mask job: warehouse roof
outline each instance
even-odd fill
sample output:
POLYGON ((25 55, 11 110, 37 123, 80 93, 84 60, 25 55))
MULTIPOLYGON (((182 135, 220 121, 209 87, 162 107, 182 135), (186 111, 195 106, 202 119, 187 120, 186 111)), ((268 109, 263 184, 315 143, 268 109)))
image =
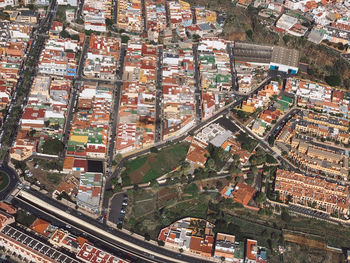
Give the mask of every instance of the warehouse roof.
POLYGON ((298 51, 294 49, 289 49, 277 46, 276 45, 273 49, 271 61, 271 63, 273 63, 291 66, 294 67, 298 67, 299 59, 299 51, 298 51))

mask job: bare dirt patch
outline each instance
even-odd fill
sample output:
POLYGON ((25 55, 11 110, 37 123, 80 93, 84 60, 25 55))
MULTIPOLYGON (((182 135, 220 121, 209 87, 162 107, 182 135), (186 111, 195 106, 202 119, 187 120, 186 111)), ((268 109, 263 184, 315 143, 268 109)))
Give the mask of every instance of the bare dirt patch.
POLYGON ((130 178, 133 183, 137 184, 141 182, 145 175, 151 168, 151 167, 149 163, 149 157, 144 164, 139 168, 131 173, 129 174, 130 178))

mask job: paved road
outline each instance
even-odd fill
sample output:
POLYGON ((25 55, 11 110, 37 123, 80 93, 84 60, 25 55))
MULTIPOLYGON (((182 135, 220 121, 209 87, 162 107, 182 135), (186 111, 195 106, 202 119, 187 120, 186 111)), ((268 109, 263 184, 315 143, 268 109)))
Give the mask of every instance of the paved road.
MULTIPOLYGON (((109 174, 110 170, 112 166, 112 162, 114 157, 114 149, 116 137, 119 114, 119 111, 120 101, 122 90, 122 82, 116 82, 115 85, 113 111, 110 117, 110 135, 108 148, 107 165, 107 173, 109 174)), ((117 78, 122 79, 124 66, 124 63, 127 47, 128 46, 124 45, 121 48, 119 59, 117 73, 116 71, 117 78)))
MULTIPOLYGON (((45 211, 50 214, 48 216, 56 217, 62 220, 66 224, 82 229, 91 238, 97 237, 105 241, 104 243, 115 252, 119 252, 121 250, 125 250, 138 257, 144 257, 144 254, 138 249, 144 248, 155 252, 156 253, 161 254, 169 258, 169 260, 165 260, 164 258, 155 258, 149 261, 156 262, 173 262, 171 258, 182 260, 186 262, 200 263, 201 262, 210 262, 205 260, 183 255, 179 258, 179 253, 174 252, 152 244, 152 243, 141 240, 133 236, 112 228, 95 220, 91 220, 91 218, 83 214, 78 214, 78 211, 71 209, 64 205, 34 190, 25 190, 42 201, 54 206, 61 210, 69 213, 73 217, 79 218, 85 222, 88 222, 94 226, 135 245, 135 247, 130 247, 125 244, 113 242, 106 236, 98 232, 93 231, 89 228, 79 224, 66 218, 62 215, 53 211, 50 211, 36 203, 30 203, 30 209, 29 211, 39 216, 43 216, 38 209, 45 211), (115 248, 117 246, 119 250, 115 248)), ((29 202, 19 196, 15 198, 15 203, 19 206, 27 205, 23 201, 29 202)))
POLYGON ((86 36, 82 50, 77 73, 76 78, 73 85, 73 89, 71 93, 70 92, 70 97, 68 107, 68 111, 63 132, 63 140, 64 148, 61 154, 61 157, 64 157, 66 153, 70 132, 75 111, 78 98, 78 93, 79 93, 82 82, 81 83, 83 69, 84 67, 84 63, 89 44, 90 37, 86 36))
POLYGON ((277 122, 271 130, 266 136, 266 138, 271 138, 269 137, 276 138, 277 134, 281 131, 285 124, 295 115, 300 112, 300 109, 293 109, 285 115, 280 119, 277 122))
POLYGON ((163 52, 163 48, 162 46, 158 46, 158 53, 157 70, 157 74, 156 95, 156 103, 155 124, 155 141, 156 143, 161 141, 162 135, 162 116, 161 118, 162 112, 162 100, 163 96, 162 77, 162 70, 163 52))
POLYGON ((200 77, 198 57, 198 44, 193 44, 193 54, 194 58, 195 74, 195 90, 196 110, 196 122, 197 124, 201 122, 202 120, 202 105, 201 100, 200 77))

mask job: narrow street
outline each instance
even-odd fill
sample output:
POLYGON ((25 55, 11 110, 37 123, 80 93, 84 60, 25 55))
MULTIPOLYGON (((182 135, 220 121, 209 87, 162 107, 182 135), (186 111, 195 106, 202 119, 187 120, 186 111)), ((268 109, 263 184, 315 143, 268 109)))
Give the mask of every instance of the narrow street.
POLYGON ((163 48, 162 46, 158 46, 158 53, 157 70, 157 74, 156 95, 156 102, 155 123, 155 141, 156 143, 160 141, 161 141, 162 135, 162 99, 163 95, 162 78, 162 70, 163 52, 163 48))
POLYGON ((201 97, 200 78, 199 66, 198 57, 198 44, 193 44, 193 52, 195 67, 195 90, 196 110, 196 122, 197 124, 201 122, 202 120, 202 108, 201 97))

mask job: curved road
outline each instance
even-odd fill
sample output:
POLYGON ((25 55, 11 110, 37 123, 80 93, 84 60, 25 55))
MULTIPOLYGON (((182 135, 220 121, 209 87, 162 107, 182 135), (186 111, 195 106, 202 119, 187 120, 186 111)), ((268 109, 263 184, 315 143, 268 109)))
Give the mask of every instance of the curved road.
POLYGON ((10 167, 8 166, 7 162, 5 162, 1 165, 0 170, 2 172, 3 172, 9 176, 9 183, 5 189, 0 192, 0 200, 3 200, 13 191, 17 184, 19 180, 19 179, 16 172, 10 167))

